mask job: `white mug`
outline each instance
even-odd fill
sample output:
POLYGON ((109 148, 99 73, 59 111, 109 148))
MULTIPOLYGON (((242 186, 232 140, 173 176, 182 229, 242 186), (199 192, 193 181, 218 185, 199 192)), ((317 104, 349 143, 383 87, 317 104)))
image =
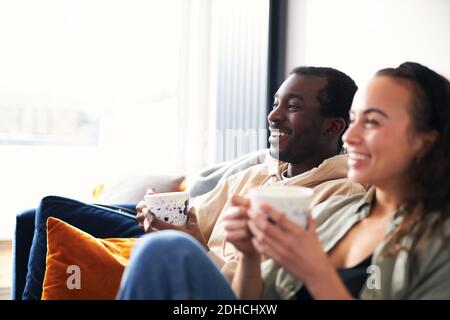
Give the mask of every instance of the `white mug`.
POLYGON ((186 224, 188 218, 189 200, 189 192, 168 192, 166 193, 158 193, 147 195, 144 197, 147 207, 155 216, 157 218, 168 223, 173 224, 178 226, 186 224))
POLYGON ((312 199, 314 193, 313 189, 304 187, 296 186, 273 185, 269 186, 264 186, 253 188, 249 192, 252 210, 256 212, 260 212, 259 207, 261 203, 266 203, 268 204, 278 211, 285 214, 290 219, 305 228, 307 227, 308 215, 312 199))

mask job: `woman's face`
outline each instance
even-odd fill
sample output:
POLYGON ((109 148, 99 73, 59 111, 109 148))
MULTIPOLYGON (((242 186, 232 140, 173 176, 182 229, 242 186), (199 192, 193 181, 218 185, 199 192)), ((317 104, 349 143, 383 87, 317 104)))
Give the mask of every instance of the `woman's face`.
POLYGON ((415 131, 411 121, 410 106, 412 99, 412 88, 407 84, 386 76, 378 76, 372 79, 361 99, 356 98, 350 113, 350 126, 343 136, 343 140, 348 149, 349 178, 356 182, 382 187, 407 183, 408 171, 411 165, 415 161, 416 155, 422 147, 423 139, 415 131))

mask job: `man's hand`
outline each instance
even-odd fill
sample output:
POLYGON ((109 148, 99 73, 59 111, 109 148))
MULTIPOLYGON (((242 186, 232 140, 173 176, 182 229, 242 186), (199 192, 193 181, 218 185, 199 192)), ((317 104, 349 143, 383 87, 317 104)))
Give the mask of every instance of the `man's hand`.
MULTIPOLYGON (((206 240, 200 230, 195 213, 195 208, 190 208, 189 210, 187 223, 182 226, 177 226, 170 224, 155 217, 153 213, 148 209, 144 200, 142 200, 137 204, 136 209, 137 213, 136 218, 138 222, 140 227, 144 229, 145 233, 155 232, 161 230, 176 230, 184 232, 192 236, 209 251, 206 240)), ((149 188, 145 194, 148 195, 157 193, 153 188, 149 188)))
MULTIPOLYGON (((140 227, 143 228, 146 233, 153 231, 152 229, 151 231, 151 224, 154 217, 154 215, 147 209, 146 204, 144 199, 137 204, 136 209, 137 213, 136 218, 140 227)), ((145 195, 148 195, 157 193, 155 189, 151 188, 150 188, 146 191, 145 195)))
POLYGON ((231 199, 231 207, 228 208, 224 219, 225 225, 225 240, 233 244, 236 248, 238 250, 247 257, 260 259, 260 256, 252 242, 252 235, 248 226, 249 217, 248 215, 248 211, 250 207, 250 203, 248 199, 234 194, 231 199))

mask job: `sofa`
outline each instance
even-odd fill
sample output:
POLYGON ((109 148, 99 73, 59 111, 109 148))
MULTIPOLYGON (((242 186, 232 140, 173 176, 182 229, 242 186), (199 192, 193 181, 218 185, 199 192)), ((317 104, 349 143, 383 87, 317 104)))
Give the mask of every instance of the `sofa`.
POLYGON ((93 193, 96 203, 84 203, 76 200, 53 196, 44 197, 37 209, 28 210, 17 214, 15 235, 13 241, 13 271, 11 297, 15 300, 40 298, 39 291, 45 269, 45 261, 39 262, 41 268, 36 272, 29 272, 32 268, 36 268, 36 263, 31 263, 36 251, 46 252, 46 239, 39 239, 39 233, 42 238, 42 226, 36 225, 35 221, 43 221, 38 218, 42 215, 49 216, 56 210, 67 212, 67 221, 98 238, 119 237, 136 237, 142 235, 143 231, 138 226, 134 218, 136 204, 143 196, 148 187, 154 187, 160 192, 176 191, 185 189, 190 192, 190 197, 194 198, 211 190, 218 184, 232 175, 254 165, 264 163, 268 157, 268 149, 250 153, 233 160, 216 164, 201 171, 197 174, 189 177, 152 175, 135 177, 128 177, 118 180, 113 184, 96 186, 93 193), (37 282, 35 274, 39 276, 37 282), (41 232, 37 232, 39 227, 41 232))

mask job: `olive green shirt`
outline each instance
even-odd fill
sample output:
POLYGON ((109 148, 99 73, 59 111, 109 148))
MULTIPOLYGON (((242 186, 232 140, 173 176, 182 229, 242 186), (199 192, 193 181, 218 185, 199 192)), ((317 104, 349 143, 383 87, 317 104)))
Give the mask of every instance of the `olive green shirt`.
MULTIPOLYGON (((445 220, 442 231, 424 234, 418 238, 417 231, 422 225, 426 228, 438 218, 437 214, 432 213, 423 217, 420 223, 406 236, 401 239, 402 250, 395 254, 387 253, 387 240, 380 244, 375 250, 372 256, 371 266, 367 269, 368 275, 367 280, 360 293, 360 299, 450 299, 450 219, 445 220)), ((375 196, 375 189, 371 188, 368 192, 349 196, 335 196, 317 206, 312 210, 312 214, 316 221, 318 236, 326 252, 330 251, 336 244, 357 222, 368 216, 375 196)), ((277 265, 271 259, 262 263, 262 274, 265 285, 263 299, 295 299, 295 295, 304 284, 277 265)), ((401 214, 395 214, 392 219, 386 232, 386 236, 397 228, 402 219, 401 214)))

